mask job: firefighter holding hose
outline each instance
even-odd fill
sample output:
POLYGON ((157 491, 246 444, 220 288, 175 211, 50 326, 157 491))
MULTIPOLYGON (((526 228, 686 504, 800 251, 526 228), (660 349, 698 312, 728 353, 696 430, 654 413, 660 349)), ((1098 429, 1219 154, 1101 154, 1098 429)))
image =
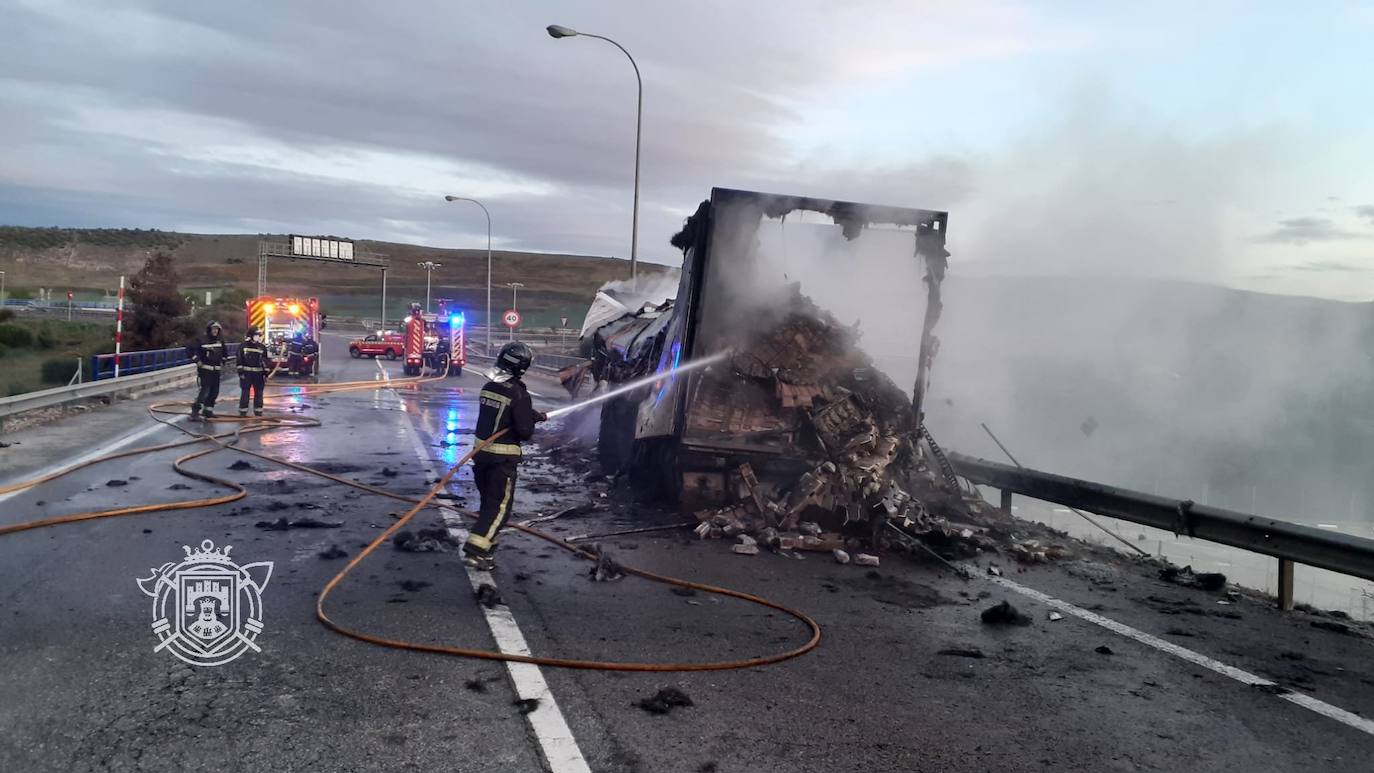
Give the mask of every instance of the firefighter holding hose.
POLYGON ((237 358, 237 367, 241 391, 238 407, 239 417, 247 417, 251 391, 254 414, 257 418, 263 416, 263 393, 268 367, 267 347, 261 340, 259 329, 254 325, 248 329, 246 338, 239 346, 237 358))
POLYGON ((498 533, 506 523, 511 513, 518 466, 522 457, 521 443, 532 437, 536 423, 547 419, 546 414, 534 410, 529 393, 521 378, 532 363, 534 353, 526 344, 514 342, 503 347, 497 356, 495 367, 487 373, 489 379, 480 392, 476 436, 479 443, 504 430, 503 434, 476 454, 473 461, 474 480, 480 496, 480 513, 463 548, 465 564, 485 571, 494 568, 494 555, 498 533))
POLYGON ((222 326, 216 321, 212 321, 207 324, 205 338, 188 348, 188 352, 197 365, 198 394, 191 408, 191 421, 200 421, 202 417, 206 420, 214 418, 213 409, 219 393, 221 372, 225 357, 225 350, 222 338, 222 326))

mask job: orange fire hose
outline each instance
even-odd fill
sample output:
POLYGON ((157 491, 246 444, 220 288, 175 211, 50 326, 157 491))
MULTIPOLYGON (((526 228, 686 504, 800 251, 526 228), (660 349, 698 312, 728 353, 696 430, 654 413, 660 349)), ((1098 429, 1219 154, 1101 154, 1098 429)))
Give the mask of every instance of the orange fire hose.
MULTIPOLYGON (((392 648, 486 660, 507 661, 574 669, 645 672, 685 672, 730 670, 774 664, 808 653, 819 645, 821 634, 819 623, 801 611, 752 594, 622 566, 625 573, 656 582, 728 597, 759 605, 789 615, 809 628, 810 636, 804 644, 784 652, 744 659, 689 663, 647 663, 530 656, 486 650, 392 639, 349 628, 331 619, 325 611, 325 601, 344 578, 423 509, 433 506, 433 498, 445 489, 452 477, 482 449, 504 433, 498 433, 478 444, 453 466, 418 500, 315 469, 302 464, 235 445, 243 435, 285 427, 320 427, 319 419, 284 415, 252 418, 218 417, 214 420, 241 424, 231 433, 199 434, 161 418, 157 414, 180 414, 176 408, 187 403, 169 402, 149 405, 149 414, 156 420, 192 435, 191 439, 117 452, 46 475, 0 488, 0 494, 26 489, 61 477, 92 464, 206 442, 215 445, 174 459, 173 469, 181 475, 229 488, 233 493, 215 497, 70 514, 0 527, 0 535, 86 520, 161 511, 202 508, 235 501, 246 496, 246 489, 232 481, 184 468, 185 463, 220 450, 232 450, 385 497, 413 503, 408 511, 353 558, 322 588, 316 603, 316 617, 334 632, 369 643, 392 648)), ((292 387, 298 393, 330 393, 380 388, 375 380, 292 387)), ((595 554, 538 529, 514 523, 513 528, 543 540, 585 559, 596 560, 595 554)), ((392 381, 388 386, 415 385, 435 378, 392 381)), ((476 518, 475 512, 452 508, 470 518, 476 518)))

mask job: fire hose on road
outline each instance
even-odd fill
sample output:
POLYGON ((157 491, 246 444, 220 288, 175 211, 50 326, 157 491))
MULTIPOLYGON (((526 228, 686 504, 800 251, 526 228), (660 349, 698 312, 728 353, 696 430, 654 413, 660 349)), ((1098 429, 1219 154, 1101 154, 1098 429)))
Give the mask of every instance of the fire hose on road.
MULTIPOLYGON (((286 428, 297 429, 322 426, 318 419, 282 414, 256 418, 216 417, 213 422, 237 424, 234 430, 220 433, 197 433, 161 416, 185 414, 183 401, 151 404, 148 409, 153 419, 192 436, 184 440, 114 453, 45 475, 0 488, 0 494, 21 491, 55 480, 93 464, 210 442, 213 447, 178 456, 172 466, 179 475, 231 489, 231 493, 213 497, 76 513, 0 526, 0 536, 82 521, 154 512, 204 508, 229 503, 247 497, 247 490, 237 482, 185 468, 186 463, 222 450, 231 450, 377 495, 410 503, 412 507, 393 524, 374 539, 323 587, 315 604, 318 621, 337 633, 372 644, 399 649, 486 660, 509 661, 572 669, 649 672, 720 671, 775 664, 804 654, 818 647, 822 633, 817 622, 801 611, 753 594, 623 566, 625 573, 655 582, 732 598, 784 613, 805 625, 811 634, 805 643, 784 652, 744 659, 687 663, 628 662, 519 655, 497 651, 391 639, 344 626, 331 618, 325 609, 328 597, 353 570, 421 511, 436 504, 432 500, 444 491, 455 474, 481 449, 501 436, 501 432, 474 446, 418 499, 374 487, 276 456, 237 446, 242 436, 286 428)), ((326 394, 382 388, 375 380, 291 386, 291 394, 326 394)), ((598 555, 532 526, 512 524, 512 528, 557 546, 581 558, 595 561, 598 555)), ((386 387, 411 386, 442 378, 406 379, 388 383, 386 387)), ((452 508, 467 517, 475 519, 477 513, 452 508)), ((558 410, 559 414, 583 406, 579 404, 558 410)), ((267 400, 280 400, 288 395, 270 395, 267 400)))

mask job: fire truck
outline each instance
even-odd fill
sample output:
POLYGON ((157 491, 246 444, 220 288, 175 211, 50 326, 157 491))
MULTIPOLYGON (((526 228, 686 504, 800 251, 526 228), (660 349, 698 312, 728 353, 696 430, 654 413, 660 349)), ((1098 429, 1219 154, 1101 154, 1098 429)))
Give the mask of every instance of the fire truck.
POLYGON ((279 374, 307 377, 318 377, 320 369, 320 350, 318 342, 320 315, 318 298, 291 298, 260 296, 246 301, 248 324, 258 328, 268 349, 269 366, 279 374), (299 337, 297 356, 292 356, 292 343, 299 337))
POLYGON ((403 373, 408 376, 419 376, 426 368, 433 373, 459 377, 466 362, 465 316, 461 311, 450 311, 441 307, 438 313, 424 312, 419 304, 411 304, 410 312, 404 320, 404 352, 403 373))

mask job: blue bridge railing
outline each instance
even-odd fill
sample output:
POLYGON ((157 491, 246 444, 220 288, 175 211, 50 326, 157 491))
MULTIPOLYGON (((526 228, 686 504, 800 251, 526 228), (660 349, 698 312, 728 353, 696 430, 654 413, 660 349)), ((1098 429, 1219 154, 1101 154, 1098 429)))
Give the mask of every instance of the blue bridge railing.
MULTIPOLYGON (((119 372, 121 376, 148 372, 188 364, 192 362, 186 347, 174 347, 164 349, 124 352, 119 355, 119 372)), ((115 353, 92 355, 90 364, 91 380, 109 379, 115 377, 115 353)), ((236 356, 238 343, 231 343, 226 346, 226 357, 236 356)))

